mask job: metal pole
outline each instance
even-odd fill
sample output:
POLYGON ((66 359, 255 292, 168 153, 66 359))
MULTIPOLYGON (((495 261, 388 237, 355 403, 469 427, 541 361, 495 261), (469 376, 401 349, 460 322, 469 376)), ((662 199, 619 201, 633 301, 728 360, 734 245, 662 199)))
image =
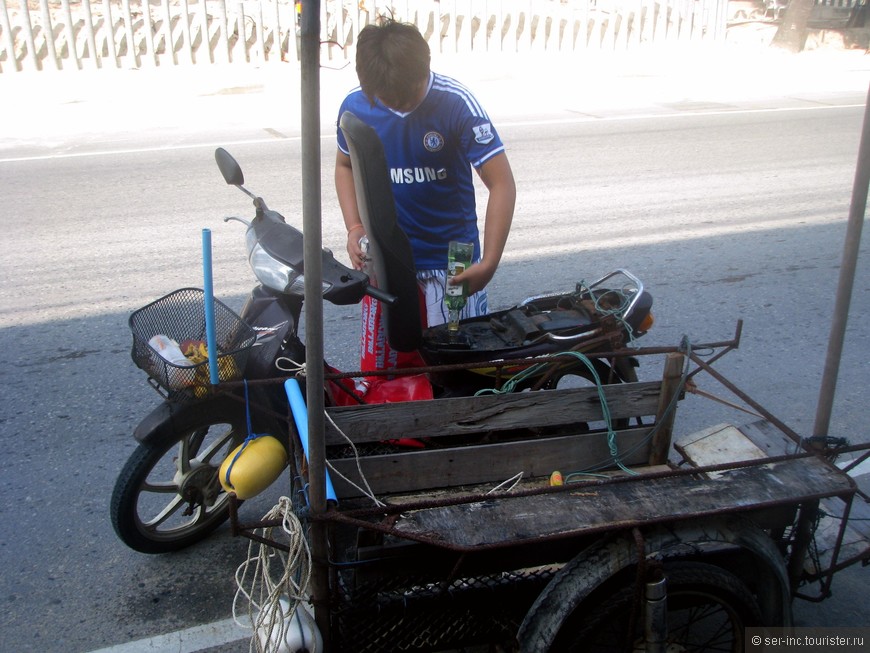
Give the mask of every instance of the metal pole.
POLYGON ((866 104, 855 177, 835 305, 827 352, 813 432, 814 436, 827 436, 829 428, 834 397, 841 358, 857 262, 870 182, 870 88, 866 104))
MULTIPOLYGON (((323 356, 323 335, 321 194, 320 101, 320 0, 303 0, 301 20, 301 144, 304 249, 306 361, 306 396, 308 408, 309 456, 309 497, 312 516, 323 514, 326 510, 324 423, 323 385, 324 381, 323 356)), ((315 619, 328 651, 330 646, 327 534, 325 523, 314 518, 310 526, 310 544, 313 566, 311 581, 311 593, 315 608, 315 619)))

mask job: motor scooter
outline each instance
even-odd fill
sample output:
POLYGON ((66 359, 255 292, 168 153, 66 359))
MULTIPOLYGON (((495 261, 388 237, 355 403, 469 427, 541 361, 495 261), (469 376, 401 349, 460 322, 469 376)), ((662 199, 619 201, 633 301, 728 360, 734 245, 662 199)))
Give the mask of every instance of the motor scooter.
MULTIPOLYGON (((214 308, 220 385, 209 384, 208 361, 202 359, 205 331, 203 290, 182 288, 134 312, 129 319, 133 337, 132 357, 165 399, 135 427, 133 435, 139 443, 118 476, 110 503, 111 521, 121 541, 143 553, 163 553, 181 549, 202 539, 228 519, 231 501, 218 476, 222 462, 252 433, 269 433, 287 449, 297 433, 288 412, 282 381, 306 362, 305 345, 298 331, 304 300, 303 234, 246 187, 241 167, 226 150, 219 148, 214 155, 225 181, 253 198, 255 214, 251 221, 227 217, 244 223, 249 263, 258 281, 238 315, 215 299, 214 308), (194 356, 173 362, 153 345, 155 336, 168 338, 194 356)), ((588 383, 636 382, 635 361, 628 355, 607 360, 593 357, 595 352, 611 352, 647 332, 652 323, 652 298, 638 278, 621 268, 590 284, 578 284, 572 291, 531 297, 511 308, 460 322, 459 336, 448 334, 446 325, 422 329, 410 244, 398 224, 381 145, 374 131, 347 113, 340 124, 348 137, 361 212, 371 244, 377 287, 366 273, 343 265, 326 248, 322 252, 322 298, 336 305, 352 305, 369 296, 385 304, 388 340, 395 350, 418 351, 426 366, 406 375, 404 370, 385 370, 383 383, 364 391, 347 376, 327 365, 326 406, 467 396, 482 391, 552 389, 578 379, 588 383)), ((390 434, 389 446, 403 446, 401 434, 390 434)))

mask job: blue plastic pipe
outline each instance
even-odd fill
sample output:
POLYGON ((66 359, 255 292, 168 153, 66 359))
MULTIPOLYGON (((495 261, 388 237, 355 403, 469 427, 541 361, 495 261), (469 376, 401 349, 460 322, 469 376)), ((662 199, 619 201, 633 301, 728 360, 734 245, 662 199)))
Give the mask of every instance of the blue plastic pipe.
MULTIPOLYGON (((292 378, 285 381, 284 387, 288 398, 295 423, 297 427, 305 456, 307 461, 309 458, 308 423, 308 418, 307 407, 297 380, 292 378)), ((337 497, 327 469, 325 474, 326 492, 326 499, 337 503, 337 497)))
POLYGON ((211 233, 210 229, 204 228, 202 232, 202 240, 204 287, 204 300, 206 335, 206 342, 208 354, 210 381, 212 385, 219 385, 219 371, 218 367, 215 322, 215 315, 212 266, 212 254, 211 233))

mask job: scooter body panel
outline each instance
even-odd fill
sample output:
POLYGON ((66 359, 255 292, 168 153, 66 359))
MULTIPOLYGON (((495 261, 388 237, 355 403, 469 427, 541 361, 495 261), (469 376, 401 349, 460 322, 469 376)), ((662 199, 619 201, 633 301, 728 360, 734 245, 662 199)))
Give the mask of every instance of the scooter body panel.
POLYGON ((278 376, 282 373, 276 366, 276 361, 280 358, 285 358, 299 364, 305 363, 305 346, 298 337, 297 330, 302 308, 302 298, 290 295, 280 295, 261 286, 257 286, 253 290, 241 312, 241 318, 257 332, 257 340, 250 354, 246 370, 246 378, 261 379, 278 376))

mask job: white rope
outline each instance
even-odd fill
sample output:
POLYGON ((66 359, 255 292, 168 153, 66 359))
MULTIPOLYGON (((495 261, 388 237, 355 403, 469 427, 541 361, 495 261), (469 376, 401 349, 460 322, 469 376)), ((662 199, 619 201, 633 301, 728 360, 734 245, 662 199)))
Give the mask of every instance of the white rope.
POLYGON ((306 373, 306 363, 299 363, 288 357, 280 357, 275 360, 275 367, 280 371, 290 374, 300 374, 304 376, 306 373))
POLYGON ((342 474, 327 460, 326 463, 330 470, 343 480, 351 485, 360 492, 373 501, 376 506, 381 507, 386 505, 376 497, 367 480, 362 470, 358 450, 353 442, 342 430, 336 423, 328 412, 324 412, 326 418, 329 422, 350 446, 353 452, 358 473, 362 482, 365 487, 361 487, 342 474))
POLYGON ((520 472, 515 475, 502 482, 491 489, 486 493, 487 495, 497 493, 495 492, 501 491, 506 493, 512 491, 522 480, 524 473, 520 472))
MULTIPOLYGON (((264 516, 264 520, 281 519, 280 532, 276 535, 284 534, 289 549, 286 553, 268 545, 250 541, 247 559, 237 568, 235 576, 237 589, 233 602, 233 618, 239 626, 248 627, 239 620, 239 605, 244 598, 248 604, 247 610, 248 620, 254 632, 248 650, 260 653, 277 653, 285 637, 288 625, 302 602, 308 599, 307 592, 311 571, 311 558, 307 540, 301 523, 294 512, 292 502, 288 497, 282 496, 274 507, 264 516)), ((276 527, 261 528, 261 536, 268 540, 274 539, 276 527)))

